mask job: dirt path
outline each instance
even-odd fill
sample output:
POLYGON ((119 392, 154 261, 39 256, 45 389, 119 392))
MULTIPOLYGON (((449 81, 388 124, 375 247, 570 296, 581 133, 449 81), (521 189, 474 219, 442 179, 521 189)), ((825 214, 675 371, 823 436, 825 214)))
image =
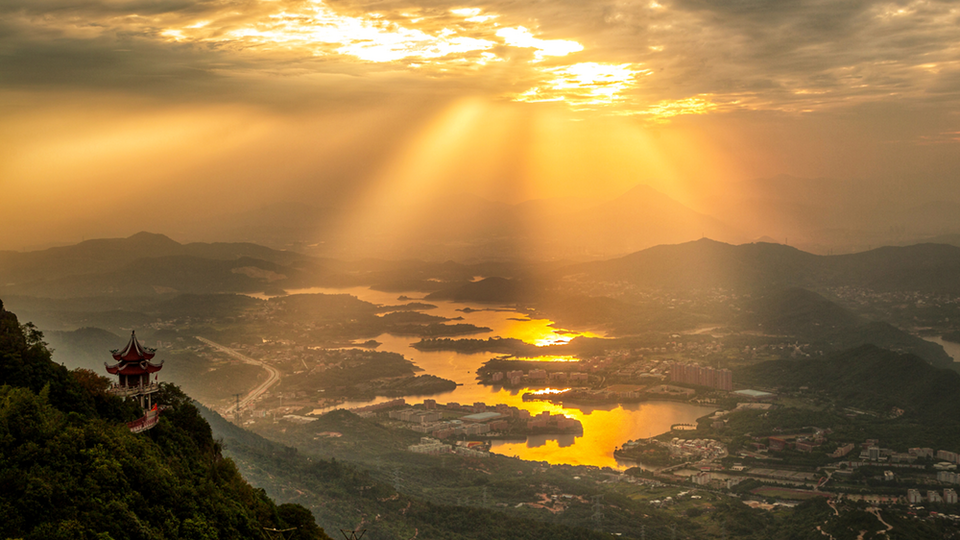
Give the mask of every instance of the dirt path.
POLYGON ((893 529, 893 526, 884 521, 880 514, 880 509, 877 507, 870 507, 866 511, 876 516, 879 522, 886 527, 886 530, 880 532, 880 534, 886 535, 889 531, 893 529))

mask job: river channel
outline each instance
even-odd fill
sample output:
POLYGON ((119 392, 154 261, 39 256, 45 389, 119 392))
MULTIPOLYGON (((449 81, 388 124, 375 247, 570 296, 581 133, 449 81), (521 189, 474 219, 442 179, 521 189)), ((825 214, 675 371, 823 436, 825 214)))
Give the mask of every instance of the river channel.
MULTIPOLYGON (((489 353, 467 354, 446 351, 424 352, 410 347, 418 338, 382 334, 375 339, 382 343, 377 350, 402 354, 428 373, 462 384, 450 392, 427 396, 406 396, 407 403, 416 403, 430 397, 441 403, 456 402, 463 404, 482 402, 488 405, 505 404, 530 411, 533 415, 546 411, 579 419, 583 426, 583 435, 532 436, 519 441, 494 441, 491 452, 554 464, 590 465, 622 469, 635 464, 617 461, 613 456, 613 451, 628 440, 652 436, 666 432, 675 423, 690 423, 716 409, 691 404, 667 401, 651 401, 635 404, 583 407, 567 404, 562 405, 545 402, 524 402, 521 397, 527 389, 508 389, 478 384, 475 371, 485 362, 496 355, 489 353)), ((485 338, 496 336, 520 339, 528 343, 540 345, 563 343, 581 335, 597 336, 589 332, 575 332, 555 328, 551 320, 532 318, 509 307, 439 301, 429 301, 436 309, 426 310, 430 314, 451 318, 462 317, 460 322, 491 328, 489 332, 464 337, 485 338)), ((399 305, 423 296, 418 293, 385 293, 360 287, 341 289, 318 288, 290 291, 291 294, 317 293, 330 294, 349 294, 378 305, 399 305), (411 300, 399 301, 401 295, 408 296, 411 300)), ((352 408, 384 401, 389 398, 379 398, 375 400, 342 403, 338 408, 352 408)))
POLYGON ((960 343, 956 343, 944 340, 940 337, 934 337, 928 336, 923 338, 924 340, 941 345, 947 354, 952 358, 954 362, 960 362, 960 343))

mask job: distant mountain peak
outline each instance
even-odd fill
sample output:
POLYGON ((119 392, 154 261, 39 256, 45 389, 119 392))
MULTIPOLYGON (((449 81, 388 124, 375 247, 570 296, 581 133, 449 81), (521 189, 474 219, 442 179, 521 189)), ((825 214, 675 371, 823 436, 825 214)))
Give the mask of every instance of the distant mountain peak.
POLYGON ((157 233, 153 233, 145 231, 141 231, 130 236, 125 239, 128 242, 139 244, 154 246, 161 246, 167 248, 173 248, 183 245, 163 234, 157 233))
POLYGON ((776 244, 780 244, 782 243, 774 239, 769 236, 763 236, 759 238, 758 238, 753 241, 753 243, 765 243, 776 244))
POLYGON ((141 231, 126 238, 128 240, 143 240, 147 239, 152 240, 160 240, 178 243, 171 239, 167 236, 161 233, 154 233, 146 231, 141 231))

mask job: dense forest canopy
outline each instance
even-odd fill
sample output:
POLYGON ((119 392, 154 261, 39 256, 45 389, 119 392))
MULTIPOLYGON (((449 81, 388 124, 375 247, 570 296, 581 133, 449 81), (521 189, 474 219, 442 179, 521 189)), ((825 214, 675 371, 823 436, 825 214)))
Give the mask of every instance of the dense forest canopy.
POLYGON ((41 332, 30 324, 21 325, 16 317, 0 305, 0 445, 0 538, 94 540, 183 538, 193 540, 247 539, 260 537, 264 528, 296 528, 293 537, 302 540, 328 539, 307 509, 295 504, 276 505, 262 490, 253 488, 241 477, 232 461, 221 456, 221 448, 188 396, 172 385, 163 383, 158 400, 165 408, 156 428, 141 434, 132 434, 124 424, 142 414, 138 407, 106 392, 109 380, 86 370, 71 371, 52 362, 41 332))

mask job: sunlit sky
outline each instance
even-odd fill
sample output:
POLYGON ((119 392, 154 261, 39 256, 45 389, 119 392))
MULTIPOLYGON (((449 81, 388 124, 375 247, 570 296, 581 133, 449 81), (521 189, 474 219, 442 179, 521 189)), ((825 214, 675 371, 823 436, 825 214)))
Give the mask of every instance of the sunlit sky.
POLYGON ((414 204, 424 193, 463 192, 510 204, 543 197, 613 197, 643 183, 703 213, 717 214, 713 205, 737 194, 743 181, 779 176, 893 184, 935 200, 956 199, 960 170, 960 2, 843 2, 816 0, 679 1, 499 1, 387 0, 378 2, 274 0, 6 0, 0 10, 0 249, 16 249, 95 236, 122 236, 141 230, 179 231, 185 241, 209 219, 288 200, 335 208, 345 227, 359 227, 398 201, 414 204))

